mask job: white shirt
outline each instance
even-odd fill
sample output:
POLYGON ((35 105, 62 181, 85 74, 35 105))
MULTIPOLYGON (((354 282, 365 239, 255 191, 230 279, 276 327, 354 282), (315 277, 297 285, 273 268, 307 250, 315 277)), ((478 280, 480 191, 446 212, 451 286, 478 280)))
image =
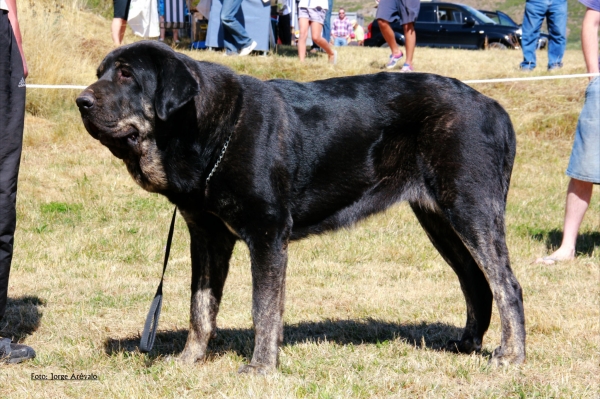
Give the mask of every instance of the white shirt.
POLYGON ((0 0, 0 9, 4 10, 8 10, 8 8, 7 4, 5 0, 0 0))
POLYGON ((300 0, 299 4, 298 5, 299 8, 315 8, 320 7, 323 9, 327 10, 328 8, 328 0, 300 0))

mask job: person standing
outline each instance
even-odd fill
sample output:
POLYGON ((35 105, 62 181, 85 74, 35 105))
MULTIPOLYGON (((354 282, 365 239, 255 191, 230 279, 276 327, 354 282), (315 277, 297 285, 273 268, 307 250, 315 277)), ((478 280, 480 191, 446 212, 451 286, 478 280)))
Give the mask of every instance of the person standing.
POLYGON ((257 42, 251 39, 248 34, 243 25, 237 20, 236 15, 241 6, 243 0, 222 0, 221 19, 226 35, 224 35, 224 39, 227 55, 233 55, 246 56, 250 54, 257 45, 257 42))
MULTIPOLYGON (((8 283, 13 252, 14 236, 16 225, 16 204, 17 182, 22 146, 24 124, 26 87, 25 80, 28 74, 28 69, 22 45, 22 40, 18 21, 16 0, 0 0, 0 144, 0 321, 4 317, 7 303, 8 283)), ((0 362, 17 363, 35 357, 35 352, 31 347, 20 344, 12 343, 10 339, 0 337, 0 362)))
MULTIPOLYGON (((586 90, 584 106, 580 114, 571 155, 566 174, 571 178, 567 190, 562 245, 551 255, 536 259, 536 263, 553 264, 557 262, 575 259, 576 252, 575 248, 579 228, 587 210, 592 196, 593 184, 600 184, 600 76, 591 77, 586 90)), ((600 70, 599 45, 598 36, 600 21, 600 0, 578 0, 587 7, 583 20, 581 38, 584 57, 588 73, 598 74, 600 70)))
POLYGON ((159 41, 165 41, 166 29, 171 29, 172 31, 173 44, 177 45, 180 43, 179 38, 179 29, 185 28, 185 17, 188 13, 187 7, 184 0, 158 0, 158 10, 160 22, 160 34, 159 41))
POLYGON ((122 44, 125 32, 127 26, 127 22, 130 5, 130 0, 113 0, 114 16, 111 27, 112 38, 115 46, 119 46, 122 44))
POLYGON ((321 48, 328 54, 329 62, 335 65, 337 54, 326 40, 322 36, 322 32, 323 26, 327 12, 328 0, 300 0, 298 7, 298 17, 300 32, 299 40, 297 45, 299 58, 302 63, 306 56, 306 42, 308 35, 308 30, 310 25, 313 42, 321 48))
POLYGON ((405 39, 406 56, 406 60, 400 72, 413 72, 413 58, 416 45, 416 33, 414 27, 414 22, 419 14, 420 4, 420 0, 380 0, 377 11, 376 17, 382 34, 391 51, 389 61, 385 67, 389 69, 394 68, 404 55, 396 42, 395 35, 390 23, 394 22, 399 20, 403 27, 405 39))
POLYGON ((562 61, 566 46, 567 14, 567 0, 527 0, 526 2, 523 22, 522 27, 522 50, 524 58, 520 65, 521 71, 532 71, 536 66, 536 52, 541 28, 545 18, 547 22, 549 39, 548 42, 548 71, 560 69, 563 65, 562 61))
POLYGON ((344 8, 340 8, 338 13, 338 17, 334 20, 333 25, 331 30, 331 34, 334 40, 334 46, 345 46, 349 43, 350 36, 353 31, 352 25, 350 20, 346 17, 344 8))
POLYGON ((364 45, 364 36, 365 36, 363 27, 355 20, 351 21, 353 28, 353 35, 351 35, 351 40, 349 44, 349 45, 362 46, 364 45))

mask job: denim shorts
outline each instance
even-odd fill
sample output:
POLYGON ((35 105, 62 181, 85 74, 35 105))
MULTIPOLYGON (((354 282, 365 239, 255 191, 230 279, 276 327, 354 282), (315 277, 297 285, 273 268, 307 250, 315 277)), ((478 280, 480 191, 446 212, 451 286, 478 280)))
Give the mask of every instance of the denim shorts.
POLYGON ((574 178, 578 180, 600 184, 600 77, 595 77, 587 86, 584 105, 579 117, 575 138, 568 167, 566 172, 567 176, 574 178))
POLYGON ((327 10, 320 7, 317 8, 300 8, 298 14, 298 18, 307 18, 311 22, 316 22, 324 26, 325 17, 326 17, 327 10))

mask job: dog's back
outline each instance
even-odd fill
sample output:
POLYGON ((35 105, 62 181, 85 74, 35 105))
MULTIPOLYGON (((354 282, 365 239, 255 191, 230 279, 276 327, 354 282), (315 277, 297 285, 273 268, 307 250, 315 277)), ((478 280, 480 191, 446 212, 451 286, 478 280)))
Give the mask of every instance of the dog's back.
POLYGON ((329 79, 307 83, 284 80, 268 80, 266 91, 273 91, 267 109, 276 107, 283 121, 277 147, 268 150, 271 157, 280 150, 290 178, 289 187, 295 238, 349 225, 398 201, 406 200, 434 208, 452 201, 461 184, 474 184, 481 190, 481 195, 498 195, 505 199, 515 152, 515 135, 508 115, 497 103, 456 80, 430 74, 381 74, 329 79))

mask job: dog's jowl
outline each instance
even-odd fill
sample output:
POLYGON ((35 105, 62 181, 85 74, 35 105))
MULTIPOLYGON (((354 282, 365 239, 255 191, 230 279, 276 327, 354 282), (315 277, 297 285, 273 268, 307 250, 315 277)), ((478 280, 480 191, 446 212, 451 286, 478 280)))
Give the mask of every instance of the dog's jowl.
POLYGON ((267 372, 277 366, 278 348, 283 339, 283 318, 288 242, 352 224, 399 201, 408 201, 429 239, 458 276, 467 306, 466 325, 461 340, 448 342, 447 349, 465 353, 480 351, 495 299, 501 320, 502 338, 490 361, 496 364, 522 363, 525 358, 525 325, 521 288, 511 269, 505 239, 505 205, 515 153, 515 134, 507 113, 495 102, 456 80, 429 74, 382 73, 302 83, 286 80, 261 81, 213 63, 198 62, 157 42, 140 42, 113 50, 98 67, 98 80, 76 98, 87 131, 123 161, 135 181, 146 190, 162 194, 178 207, 188 226, 191 238, 192 283, 190 332, 180 360, 191 363, 205 358, 208 340, 216 333, 216 318, 234 244, 241 239, 250 249, 253 290, 252 311, 256 343, 251 363, 240 368, 241 372, 267 372))

